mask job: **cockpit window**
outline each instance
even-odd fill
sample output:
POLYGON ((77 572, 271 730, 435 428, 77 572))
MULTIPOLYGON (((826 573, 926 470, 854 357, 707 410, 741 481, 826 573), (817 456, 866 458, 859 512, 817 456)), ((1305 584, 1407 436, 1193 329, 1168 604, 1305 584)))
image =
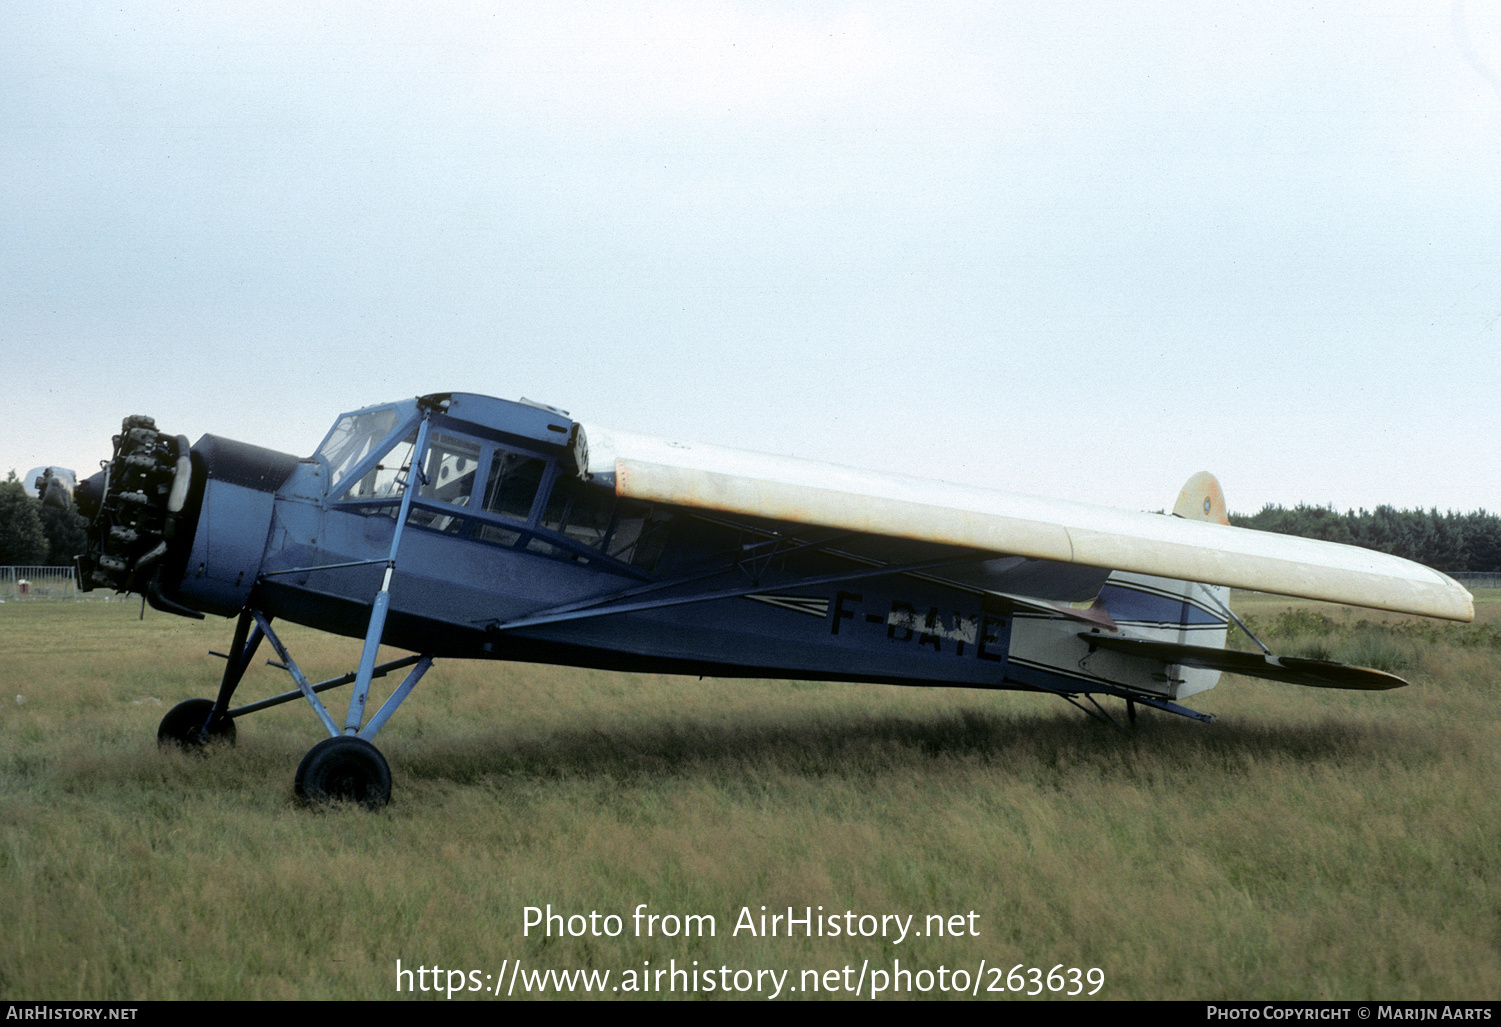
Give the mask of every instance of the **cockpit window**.
POLYGON ((330 470, 330 481, 333 486, 339 486, 345 476, 398 426, 398 411, 393 407, 344 416, 335 427, 317 453, 327 460, 330 470))

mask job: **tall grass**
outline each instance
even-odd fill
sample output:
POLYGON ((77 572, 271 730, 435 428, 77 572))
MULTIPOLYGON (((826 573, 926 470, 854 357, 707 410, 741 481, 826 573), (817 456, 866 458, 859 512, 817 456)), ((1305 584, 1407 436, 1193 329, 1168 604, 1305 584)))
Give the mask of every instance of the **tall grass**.
MULTIPOLYGON (((1237 597, 1262 639, 1368 665, 1384 659, 1414 687, 1385 693, 1349 693, 1227 678, 1192 704, 1220 716, 1215 727, 1150 713, 1135 732, 1100 726, 1046 696, 811 683, 716 681, 499 664, 439 663, 377 742, 392 764, 396 795, 387 811, 303 810, 291 799, 292 770, 321 732, 301 702, 241 720, 239 745, 201 758, 156 751, 155 724, 173 702, 213 693, 230 624, 185 622, 118 604, 4 604, 0 618, 0 998, 396 998, 395 963, 493 972, 518 957, 530 968, 703 966, 800 971, 871 967, 1081 966, 1105 970, 1104 998, 1496 998, 1501 992, 1501 891, 1498 887, 1501 605, 1483 600, 1476 626, 1447 626, 1237 597), (978 912, 979 936, 872 939, 731 936, 741 906, 918 915, 978 912), (621 938, 522 936, 523 907, 549 905, 566 913, 615 913, 627 919, 621 938), (652 911, 716 915, 715 938, 633 938, 628 916, 640 902, 652 911)), ((352 667, 354 644, 289 627, 286 639, 309 673, 327 678, 352 667)), ((287 687, 269 668, 249 676, 247 699, 287 687)))

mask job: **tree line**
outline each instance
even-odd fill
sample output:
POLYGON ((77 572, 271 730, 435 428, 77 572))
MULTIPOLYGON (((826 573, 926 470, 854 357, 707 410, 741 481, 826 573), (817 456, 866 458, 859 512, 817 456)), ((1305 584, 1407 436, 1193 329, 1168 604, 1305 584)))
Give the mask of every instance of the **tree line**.
MULTIPOLYGON (((1341 513, 1331 507, 1299 505, 1290 509, 1270 503, 1255 515, 1230 514, 1232 525, 1360 546, 1410 559, 1442 571, 1501 572, 1501 517, 1481 510, 1469 513, 1393 509, 1390 505, 1341 513)), ((13 469, 0 487, 0 565, 68 565, 86 548, 85 521, 74 511, 47 507, 28 495, 13 469)))
POLYGON ((1270 503, 1254 516, 1230 514, 1232 525, 1359 546, 1413 560, 1441 571, 1501 572, 1501 517, 1482 510, 1467 513, 1396 509, 1390 506, 1341 513, 1332 508, 1300 505, 1290 509, 1270 503))

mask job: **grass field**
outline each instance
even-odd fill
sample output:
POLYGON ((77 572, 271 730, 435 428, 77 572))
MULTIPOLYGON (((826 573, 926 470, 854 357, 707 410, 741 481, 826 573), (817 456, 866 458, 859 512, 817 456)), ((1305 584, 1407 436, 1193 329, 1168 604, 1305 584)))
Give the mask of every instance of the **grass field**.
MULTIPOLYGON (((935 998, 940 966, 988 994, 994 967, 1102 969, 1101 998, 1501 998, 1501 598, 1482 593, 1475 625, 1447 625, 1239 595, 1234 605, 1276 650, 1382 665, 1414 683, 1388 693, 1335 692, 1230 678, 1190 704, 1220 716, 1212 727, 1148 711, 1134 733, 1099 725, 1047 696, 852 685, 682 679, 501 664, 439 663, 378 740, 396 779, 386 811, 305 810, 292 801, 292 772, 322 730, 300 701, 240 720, 238 745, 201 758, 156 750, 155 726, 172 703, 214 693, 232 621, 189 622, 122 603, 7 602, 0 616, 0 999, 397 998, 396 964, 477 972, 461 986, 514 969, 609 970, 612 988, 652 969, 749 970, 788 971, 782 997, 809 997, 807 971, 925 969, 935 998), (965 915, 959 937, 763 937, 733 932, 741 907, 762 907, 876 915, 965 915), (550 904, 554 912, 621 916, 619 937, 522 936, 525 907, 550 904), (635 937, 631 913, 644 902, 648 913, 714 915, 714 937, 635 937)), ((354 666, 356 644, 288 626, 284 637, 308 674, 327 678, 354 666)), ((247 700, 285 689, 285 674, 262 667, 241 688, 247 700)))

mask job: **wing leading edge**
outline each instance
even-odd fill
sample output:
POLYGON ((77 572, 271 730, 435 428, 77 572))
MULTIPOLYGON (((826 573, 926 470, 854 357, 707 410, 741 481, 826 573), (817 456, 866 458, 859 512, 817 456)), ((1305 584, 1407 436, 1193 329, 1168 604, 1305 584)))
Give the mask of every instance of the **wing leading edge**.
POLYGON ((665 440, 586 425, 591 443, 590 471, 614 474, 617 494, 644 500, 875 534, 965 546, 995 552, 1462 621, 1473 620, 1472 596, 1457 581, 1418 563, 1363 548, 1153 514, 1121 510, 863 470, 819 462, 665 440))

